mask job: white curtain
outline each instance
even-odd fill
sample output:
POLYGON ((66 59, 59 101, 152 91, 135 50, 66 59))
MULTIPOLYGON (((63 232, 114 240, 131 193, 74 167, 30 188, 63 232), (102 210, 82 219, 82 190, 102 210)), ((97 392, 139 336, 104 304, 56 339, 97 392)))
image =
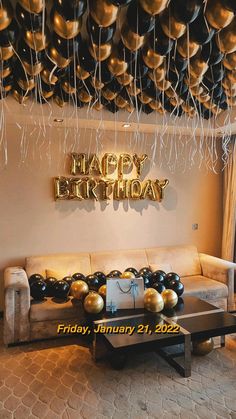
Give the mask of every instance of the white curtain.
POLYGON ((231 152, 229 162, 224 172, 224 177, 223 206, 224 210, 223 215, 223 226, 222 249, 222 258, 226 260, 233 261, 234 257, 235 246, 236 232, 236 137, 232 137, 231 144, 230 142, 231 152))

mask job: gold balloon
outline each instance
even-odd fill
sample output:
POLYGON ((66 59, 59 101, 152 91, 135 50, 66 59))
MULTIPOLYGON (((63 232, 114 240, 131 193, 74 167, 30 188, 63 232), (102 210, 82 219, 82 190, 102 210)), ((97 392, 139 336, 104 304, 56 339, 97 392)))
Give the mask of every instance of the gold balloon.
POLYGON ((126 89, 129 94, 129 95, 134 96, 138 95, 141 91, 141 89, 137 87, 135 83, 134 82, 130 82, 132 83, 126 87, 126 89))
POLYGON ((88 285, 85 281, 79 280, 72 282, 70 289, 70 293, 74 298, 79 299, 83 298, 84 297, 89 293, 89 289, 88 285))
POLYGON ((149 103, 150 108, 154 110, 159 110, 161 106, 161 103, 160 102, 155 100, 151 100, 149 103))
POLYGON ((112 91, 106 87, 102 89, 102 94, 105 99, 110 100, 114 100, 117 95, 117 93, 112 91))
POLYGON ((157 290, 153 288, 147 288, 144 293, 144 297, 145 296, 157 293, 157 290))
POLYGON ((11 74, 11 72, 12 70, 10 66, 4 67, 6 68, 1 68, 3 66, 0 66, 0 74, 0 78, 4 78, 11 74))
POLYGON ((92 86, 96 89, 100 89, 99 90, 103 88, 104 87, 104 83, 102 82, 98 79, 94 77, 91 78, 91 82, 92 86))
POLYGON ((140 35, 132 31, 129 27, 127 23, 124 23, 121 30, 121 37, 124 44, 129 50, 134 51, 138 50, 143 44, 144 42, 144 36, 140 36, 140 35))
POLYGON ((172 14, 171 14, 169 9, 167 9, 161 14, 160 19, 161 26, 163 30, 163 31, 167 37, 174 39, 178 39, 179 38, 185 33, 186 29, 186 25, 183 23, 176 21, 176 20, 172 14))
POLYGON ((192 351, 194 355, 203 356, 208 354, 212 351, 214 347, 214 343, 212 338, 208 338, 208 339, 196 341, 193 341, 192 345, 193 351, 192 351))
POLYGON ((226 76, 229 81, 233 84, 235 84, 236 82, 236 70, 231 70, 233 71, 227 72, 226 76))
POLYGON ((42 80, 47 84, 51 85, 51 84, 55 85, 57 83, 58 79, 58 77, 51 73, 48 69, 44 68, 41 73, 42 80))
POLYGON ((0 60, 7 60, 11 58, 14 54, 14 50, 11 44, 10 46, 4 47, 0 47, 0 60))
POLYGON ((19 0, 19 2, 23 8, 27 10, 28 12, 37 14, 41 12, 43 9, 45 3, 44 0, 19 0))
POLYGON ((198 78, 203 76, 206 72, 208 68, 209 67, 207 62, 197 53, 190 61, 190 73, 194 78, 198 78))
POLYGON ((177 42, 177 49, 180 55, 184 58, 190 58, 194 56, 198 51, 200 47, 200 45, 193 41, 188 39, 187 33, 185 33, 177 42))
POLYGON ((204 90, 203 87, 204 86, 202 86, 199 84, 195 86, 191 86, 190 89, 190 91, 194 96, 202 94, 204 90))
POLYGON ((152 100, 153 99, 146 94, 142 92, 139 94, 139 101, 140 99, 141 103, 146 104, 150 103, 152 100))
POLYGON ((102 27, 107 27, 111 25, 116 21, 117 17, 118 10, 119 8, 113 4, 108 0, 90 0, 89 3, 89 13, 90 11, 92 17, 97 24, 102 27))
POLYGON ((90 73, 85 70, 79 65, 77 65, 76 68, 76 74, 79 79, 84 80, 88 78, 89 76, 90 78, 90 73))
POLYGON ((165 76, 165 70, 164 65, 162 65, 153 70, 153 81, 156 82, 162 82, 160 81, 164 80, 165 76))
POLYGON ((99 295, 105 300, 106 298, 106 285, 102 285, 98 290, 99 295))
POLYGON ((35 81, 33 77, 31 79, 29 76, 28 80, 20 80, 22 79, 17 80, 18 85, 24 90, 32 90, 35 86, 35 81))
POLYGON ((94 43, 92 43, 89 47, 89 49, 90 53, 95 60, 100 62, 105 60, 110 56, 111 52, 112 45, 111 42, 108 42, 108 43, 97 45, 94 43))
POLYGON ((216 37, 216 42, 220 51, 225 54, 226 53, 227 54, 232 53, 236 51, 236 18, 234 18, 230 24, 226 27, 220 31, 218 37, 216 37))
POLYGON ((89 103, 92 99, 92 96, 89 94, 87 90, 83 89, 79 91, 78 96, 81 101, 85 103, 89 103))
POLYGON ((12 20, 13 16, 13 9, 11 4, 10 1, 6 0, 1 0, 0 5, 0 31, 3 30, 9 26, 12 20))
POLYGON ((12 93, 14 98, 21 104, 28 100, 29 96, 27 95, 21 95, 15 88, 12 93))
POLYGON ((135 277, 135 276, 132 272, 126 271, 127 272, 123 272, 120 277, 120 278, 125 279, 134 279, 135 277))
POLYGON ((87 313, 96 314, 100 313, 102 310, 104 306, 104 301, 102 297, 98 293, 94 292, 89 292, 89 294, 85 297, 84 304, 84 308, 87 313))
POLYGON ((214 28, 218 30, 219 30, 229 25, 232 20, 233 20, 234 14, 233 12, 225 8, 220 0, 208 0, 206 8, 205 15, 210 25, 214 28))
POLYGON ((125 86, 130 84, 132 82, 133 78, 134 77, 130 74, 126 72, 125 72, 119 76, 117 76, 117 80, 120 84, 125 86))
POLYGON ((135 108, 130 102, 126 107, 125 109, 130 113, 132 113, 135 109, 135 108))
POLYGON ((68 94, 72 94, 76 93, 76 88, 70 85, 71 84, 67 81, 63 81, 62 83, 62 87, 64 91, 68 94))
POLYGON ((144 308, 149 311, 158 313, 159 312, 163 310, 164 306, 164 302, 162 296, 156 290, 156 293, 153 292, 145 293, 144 298, 144 308))
POLYGON ((167 97, 172 98, 176 97, 176 94, 174 89, 171 85, 166 91, 165 89, 165 93, 167 97))
POLYGON ((236 52, 229 54, 227 54, 223 60, 223 64, 227 69, 232 70, 236 69, 236 52))
POLYGON ((63 38, 67 39, 71 39, 75 37, 79 34, 82 24, 82 17, 76 20, 65 20, 55 9, 54 12, 51 19, 52 19, 52 25, 54 30, 57 34, 63 38))
POLYGON ((174 291, 170 289, 165 289, 161 294, 162 297, 164 302, 164 305, 166 309, 169 309, 174 308, 178 301, 178 297, 175 291, 174 291))
POLYGON ((70 58, 65 58, 59 54, 59 53, 55 47, 50 47, 49 50, 49 55, 52 61, 60 68, 64 68, 68 66, 70 62, 70 58))
POLYGON ((159 90, 164 91, 168 89, 171 85, 170 81, 164 79, 164 80, 159 81, 161 82, 156 82, 156 86, 159 90))
POLYGON ((197 78, 193 77, 190 73, 189 77, 185 77, 184 80, 184 81, 189 87, 193 87, 197 86, 201 83, 202 79, 201 77, 197 78))
POLYGON ((158 14, 164 10, 167 7, 169 0, 139 0, 139 2, 142 8, 149 14, 154 15, 158 14))
POLYGON ((227 102, 229 106, 236 106, 236 98, 234 97, 229 97, 226 99, 226 103, 227 102))
POLYGON ((126 72, 128 66, 127 62, 121 59, 113 52, 108 60, 107 65, 109 70, 113 75, 118 76, 119 76, 126 72))
POLYGON ((46 26, 45 28, 45 32, 38 31, 32 32, 28 30, 24 31, 23 36, 24 39, 28 46, 32 49, 38 52, 44 49, 48 46, 49 42, 49 38, 50 34, 49 30, 46 26))
POLYGON ((127 106, 128 102, 127 100, 122 97, 123 96, 118 95, 115 99, 114 101, 116 105, 120 108, 125 108, 127 106))
POLYGON ((95 110, 99 111, 103 109, 103 104, 98 101, 96 101, 92 106, 95 110))
POLYGON ((63 107, 64 107, 66 103, 60 96, 57 95, 53 97, 54 100, 57 105, 62 108, 63 107))
POLYGON ((22 60, 24 67, 27 73, 32 76, 38 75, 42 70, 43 68, 43 64, 41 62, 35 63, 37 64, 32 65, 28 63, 23 60, 22 60))
POLYGON ((8 91, 12 90, 12 84, 13 83, 9 82, 9 85, 7 85, 3 86, 2 81, 4 80, 0 78, 0 87, 1 91, 6 92, 10 92, 8 91))
POLYGON ((54 90, 47 91, 43 90, 42 91, 42 96, 46 99, 48 99, 53 96, 54 92, 54 90))
POLYGON ((152 69, 156 68, 162 64, 163 63, 164 57, 158 54, 151 48, 146 44, 143 49, 142 52, 142 54, 143 60, 148 67, 152 69))

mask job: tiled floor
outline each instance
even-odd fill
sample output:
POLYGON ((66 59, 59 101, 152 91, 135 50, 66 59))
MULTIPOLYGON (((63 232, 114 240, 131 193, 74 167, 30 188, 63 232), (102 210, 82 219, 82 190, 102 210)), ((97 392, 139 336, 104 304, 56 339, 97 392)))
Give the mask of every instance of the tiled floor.
POLYGON ((193 357, 191 378, 182 378, 154 353, 134 356, 123 371, 114 371, 105 363, 94 364, 92 360, 88 349, 67 340, 64 346, 58 346, 62 341, 54 341, 24 345, 19 347, 4 348, 0 345, 0 419, 11 419, 43 418, 52 419, 61 418, 66 419, 93 418, 131 418, 135 419, 144 418, 218 419, 236 419, 236 335, 227 338, 226 347, 214 351, 208 356, 201 358, 193 357))

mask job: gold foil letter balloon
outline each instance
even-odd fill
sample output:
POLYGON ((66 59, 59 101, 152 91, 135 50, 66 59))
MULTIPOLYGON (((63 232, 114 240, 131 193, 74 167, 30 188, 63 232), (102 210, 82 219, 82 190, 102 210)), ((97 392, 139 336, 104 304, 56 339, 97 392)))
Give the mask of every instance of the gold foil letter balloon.
POLYGON ((104 301, 102 297, 98 293, 94 292, 89 292, 89 294, 85 297, 84 304, 84 308, 87 313, 96 314, 100 313, 102 310, 104 306, 104 301))
POLYGON ((164 306, 164 304, 162 296, 155 290, 151 288, 150 288, 145 292, 144 299, 144 306, 148 311, 155 312, 159 312, 163 310, 164 306))
POLYGON ((124 170, 124 168, 130 168, 132 164, 132 159, 130 155, 126 153, 120 155, 118 163, 118 178, 121 179, 123 178, 124 170))
POLYGON ((102 161, 102 168, 103 176, 107 176, 109 173, 109 169, 111 169, 111 173, 113 173, 116 169, 118 160, 117 159, 116 155, 112 153, 107 153, 103 156, 102 161))
POLYGON ((169 289, 165 289, 161 294, 161 295, 163 299, 165 308, 168 309, 174 308, 178 301, 178 297, 174 290, 169 289))
POLYGON ((80 299, 84 297, 88 294, 89 290, 89 288, 86 282, 81 280, 74 281, 71 285, 70 291, 72 296, 77 299, 80 299))

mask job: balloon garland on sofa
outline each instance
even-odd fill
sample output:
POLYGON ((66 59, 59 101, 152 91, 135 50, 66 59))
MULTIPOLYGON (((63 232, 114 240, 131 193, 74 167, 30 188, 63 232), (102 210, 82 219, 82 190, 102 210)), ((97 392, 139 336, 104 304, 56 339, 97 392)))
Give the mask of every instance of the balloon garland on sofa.
POLYGON ((42 104, 53 98, 60 107, 71 100, 78 107, 91 106, 98 110, 104 107, 113 113, 123 108, 131 113, 135 108, 146 113, 157 112, 161 114, 168 112, 180 117, 185 112, 190 118, 197 114, 206 119, 230 107, 235 105, 236 61, 236 5, 232 0, 170 0, 89 0, 88 5, 86 0, 53 0, 51 10, 46 10, 44 0, 19 0, 14 10, 9 0, 2 0, 0 6, 0 20, 1 98, 5 98, 11 92, 17 101, 21 103, 34 96, 42 104), (123 16, 119 33, 117 22, 123 16))

